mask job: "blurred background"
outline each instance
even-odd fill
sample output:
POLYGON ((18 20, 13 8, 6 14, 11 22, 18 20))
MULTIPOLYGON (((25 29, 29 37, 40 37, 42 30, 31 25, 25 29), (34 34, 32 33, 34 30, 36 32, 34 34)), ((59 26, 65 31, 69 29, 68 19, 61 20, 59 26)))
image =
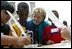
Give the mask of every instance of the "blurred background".
MULTIPOLYGON (((68 26, 72 25, 71 24, 71 1, 7 1, 10 2, 12 5, 13 3, 13 5, 15 9, 15 11, 13 15, 14 15, 17 20, 19 19, 17 13, 16 15, 17 7, 18 3, 23 2, 24 2, 28 3, 29 7, 29 16, 28 21, 32 20, 31 19, 31 16, 33 9, 37 7, 41 7, 45 9, 46 13, 46 17, 45 20, 48 20, 48 10, 57 10, 59 14, 59 20, 62 24, 64 20, 67 21, 68 26)), ((13 20, 11 20, 11 23, 13 23, 13 20)), ((9 23, 8 22, 8 24, 9 24, 9 23)))

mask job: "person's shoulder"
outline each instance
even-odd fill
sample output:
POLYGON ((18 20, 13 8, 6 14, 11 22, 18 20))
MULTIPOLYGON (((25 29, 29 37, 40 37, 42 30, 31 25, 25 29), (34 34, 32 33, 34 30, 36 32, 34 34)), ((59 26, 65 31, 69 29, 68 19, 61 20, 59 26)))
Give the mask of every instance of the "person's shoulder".
POLYGON ((32 25, 33 24, 33 20, 29 20, 31 21, 28 21, 28 25, 32 25))
POLYGON ((43 22, 45 26, 49 26, 50 24, 46 21, 43 22))
POLYGON ((9 29, 10 29, 9 25, 8 24, 4 24, 3 27, 9 29))
POLYGON ((45 29, 49 29, 53 27, 50 25, 49 25, 45 27, 45 29))
POLYGON ((46 24, 48 24, 48 22, 46 21, 43 22, 46 24))
POLYGON ((3 24, 3 26, 10 26, 7 24, 3 24))
POLYGON ((28 23, 32 23, 33 21, 34 20, 30 20, 29 22, 28 20, 28 23))
POLYGON ((4 24, 2 27, 1 32, 2 32, 4 33, 2 34, 9 35, 10 29, 9 25, 8 24, 4 24))

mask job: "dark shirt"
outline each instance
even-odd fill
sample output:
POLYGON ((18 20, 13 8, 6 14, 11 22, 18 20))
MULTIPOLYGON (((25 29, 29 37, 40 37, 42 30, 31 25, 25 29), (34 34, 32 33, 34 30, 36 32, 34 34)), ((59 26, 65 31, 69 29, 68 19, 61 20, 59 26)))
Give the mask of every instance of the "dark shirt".
POLYGON ((2 25, 1 26, 1 32, 5 35, 9 35, 10 29, 10 27, 6 24, 2 25))
MULTIPOLYGON (((10 29, 10 28, 7 24, 3 24, 2 26, 1 24, 1 33, 3 33, 5 35, 9 35, 10 29)), ((7 45, 1 45, 0 47, 3 48, 3 46, 9 46, 7 45)))

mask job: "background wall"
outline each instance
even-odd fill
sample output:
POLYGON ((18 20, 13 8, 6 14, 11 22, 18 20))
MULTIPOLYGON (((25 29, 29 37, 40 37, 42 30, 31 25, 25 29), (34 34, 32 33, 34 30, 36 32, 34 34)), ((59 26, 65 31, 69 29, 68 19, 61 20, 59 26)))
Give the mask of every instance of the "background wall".
MULTIPOLYGON (((59 18, 60 22, 63 22, 63 20, 66 20, 68 24, 69 27, 71 24, 71 1, 7 1, 10 2, 15 2, 15 8, 17 11, 17 4, 20 2, 24 2, 28 3, 29 7, 30 14, 29 12, 30 15, 34 7, 42 7, 46 10, 47 16, 45 20, 48 20, 48 13, 47 13, 49 8, 49 10, 57 10, 59 14, 59 18)), ((29 17, 29 19, 30 19, 30 18, 29 17)))

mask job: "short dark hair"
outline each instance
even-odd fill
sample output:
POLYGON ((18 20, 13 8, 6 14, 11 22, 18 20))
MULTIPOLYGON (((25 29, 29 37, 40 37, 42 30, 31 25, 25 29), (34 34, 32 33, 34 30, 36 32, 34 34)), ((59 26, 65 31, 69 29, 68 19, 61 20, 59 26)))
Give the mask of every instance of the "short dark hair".
POLYGON ((64 25, 68 26, 67 23, 68 22, 64 20, 63 23, 64 25))
POLYGON ((52 11, 57 18, 59 19, 59 15, 58 11, 54 10, 52 10, 52 11))
POLYGON ((17 7, 17 10, 21 10, 25 9, 29 10, 29 8, 28 4, 24 2, 20 2, 17 7))
POLYGON ((4 1, 1 1, 1 10, 7 10, 12 13, 14 13, 14 9, 15 10, 13 6, 8 2, 4 1))

